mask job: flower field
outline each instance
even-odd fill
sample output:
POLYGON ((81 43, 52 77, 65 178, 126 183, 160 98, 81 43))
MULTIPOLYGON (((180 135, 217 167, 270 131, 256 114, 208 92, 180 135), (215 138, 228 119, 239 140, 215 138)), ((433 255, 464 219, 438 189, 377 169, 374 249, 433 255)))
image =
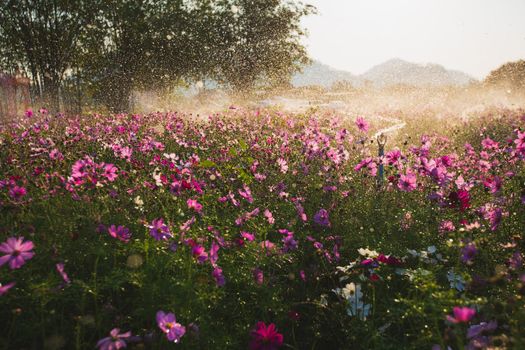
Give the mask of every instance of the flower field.
POLYGON ((71 117, 30 110, 16 123, 0 126, 0 348, 11 349, 303 349, 525 349, 525 269, 523 263, 525 216, 525 111, 497 110, 444 130, 441 136, 428 129, 388 140, 384 156, 377 157, 377 141, 372 137, 380 126, 365 117, 344 118, 335 114, 316 112, 289 114, 271 110, 232 109, 205 118, 176 112, 164 113, 71 117), (384 166, 384 179, 377 177, 384 166))

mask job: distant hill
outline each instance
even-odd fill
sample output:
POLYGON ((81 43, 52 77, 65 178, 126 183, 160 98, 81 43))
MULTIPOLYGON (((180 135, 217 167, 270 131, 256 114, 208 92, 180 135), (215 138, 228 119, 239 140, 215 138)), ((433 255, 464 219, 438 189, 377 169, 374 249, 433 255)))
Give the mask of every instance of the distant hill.
POLYGON ((392 59, 372 68, 360 76, 361 79, 371 81, 373 84, 381 86, 397 84, 409 84, 418 86, 427 85, 437 86, 450 85, 466 85, 476 80, 465 73, 459 71, 449 70, 440 65, 434 64, 418 64, 412 63, 399 59, 392 59))
POLYGON ((459 86, 466 85, 477 80, 461 71, 449 70, 440 65, 434 64, 418 64, 409 62, 399 59, 391 59, 372 68, 363 74, 359 75, 355 75, 349 72, 334 69, 315 60, 312 65, 305 67, 303 72, 295 75, 292 79, 292 84, 297 87, 309 85, 318 85, 326 87, 330 87, 333 83, 340 81, 346 81, 355 86, 360 86, 368 82, 373 85, 379 87, 400 84, 408 84, 416 86, 444 86, 448 85, 459 86))
POLYGON ((292 85, 296 87, 308 86, 313 85, 317 85, 325 87, 329 87, 336 82, 341 81, 348 81, 354 85, 358 80, 356 76, 349 72, 335 69, 318 61, 314 61, 311 65, 303 68, 303 72, 295 74, 292 78, 292 85))

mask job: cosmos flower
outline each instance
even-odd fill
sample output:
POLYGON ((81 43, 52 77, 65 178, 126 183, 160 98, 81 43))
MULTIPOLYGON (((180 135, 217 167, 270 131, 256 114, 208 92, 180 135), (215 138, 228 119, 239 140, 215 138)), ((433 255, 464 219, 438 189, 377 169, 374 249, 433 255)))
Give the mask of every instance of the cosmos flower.
POLYGON ((55 160, 62 160, 64 157, 62 153, 57 149, 55 148, 49 152, 49 155, 50 159, 55 160))
POLYGON ((438 230, 440 234, 443 234, 449 232, 453 232, 455 229, 455 227, 452 221, 448 220, 447 220, 440 222, 439 228, 438 230))
POLYGON ((267 220, 269 224, 274 224, 275 222, 275 220, 271 212, 267 209, 265 209, 264 214, 264 215, 267 220))
POLYGON ((407 172, 406 174, 400 176, 398 183, 398 188, 402 191, 410 192, 411 191, 415 190, 417 187, 417 178, 415 174, 411 172, 407 172))
POLYGON ((449 315, 447 315, 447 319, 449 322, 456 323, 467 323, 474 317, 476 313, 475 309, 468 307, 454 307, 453 310, 453 316, 449 315))
POLYGON ((216 266, 212 272, 212 276, 215 280, 217 286, 220 287, 224 286, 226 281, 225 282, 225 277, 224 277, 222 268, 216 266))
POLYGON ((256 284, 261 285, 263 284, 264 280, 264 275, 263 271, 259 268, 254 268, 252 271, 253 277, 256 284))
POLYGON ((158 327, 162 330, 162 332, 166 334, 168 340, 175 343, 178 343, 183 335, 184 335, 186 331, 185 327, 178 323, 176 321, 175 315, 172 313, 167 313, 167 314, 163 311, 158 311, 156 315, 156 319, 158 327))
POLYGON ((494 321, 487 322, 482 322, 479 324, 470 326, 467 332, 467 338, 474 338, 479 336, 484 332, 489 332, 494 331, 497 327, 497 322, 495 321, 494 321))
POLYGON ((298 243, 294 238, 293 233, 287 235, 282 239, 283 243, 283 246, 282 251, 285 253, 289 252, 289 251, 297 249, 298 245, 298 243))
POLYGON ((283 343, 283 335, 277 332, 276 326, 272 323, 267 326, 264 322, 258 322, 254 330, 252 330, 251 335, 252 339, 249 346, 250 350, 275 350, 281 347, 283 343))
POLYGON ((214 241, 213 243, 212 241, 211 247, 209 251, 209 260, 213 267, 214 266, 215 266, 218 259, 218 254, 217 254, 220 248, 218 244, 214 241))
POLYGON ((27 192, 26 188, 20 186, 16 186, 16 185, 9 189, 9 196, 13 199, 17 201, 21 199, 27 194, 27 192))
POLYGON ((0 244, 0 252, 7 254, 1 257, 0 258, 0 267, 8 262, 11 269, 17 269, 24 265, 26 261, 31 259, 34 255, 34 251, 33 253, 32 250, 34 246, 32 241, 24 241, 24 237, 9 237, 5 243, 0 244))
POLYGON ((188 208, 193 209, 198 213, 200 213, 201 212, 203 207, 197 200, 193 199, 188 199, 187 202, 188 208))
POLYGON ((462 262, 467 264, 471 264, 474 257, 477 253, 477 249, 474 243, 469 243, 463 247, 461 251, 461 258, 462 262))
POLYGON ((287 173, 287 172, 289 168, 287 163, 285 159, 281 158, 280 157, 277 161, 277 165, 278 164, 280 168, 280 172, 284 174, 287 173))
POLYGON ((357 127, 360 131, 365 133, 368 132, 369 128, 369 123, 362 117, 358 117, 355 121, 355 123, 357 127))
POLYGON ((118 169, 112 164, 104 164, 103 167, 103 172, 102 176, 103 176, 109 180, 111 182, 115 180, 118 176, 117 171, 118 173, 118 169))
POLYGON ((199 263, 203 263, 204 262, 208 259, 208 255, 205 250, 205 248, 201 245, 200 245, 197 244, 192 247, 192 255, 196 258, 199 263))
POLYGON ((243 185, 243 189, 239 189, 238 191, 239 195, 248 201, 248 203, 253 203, 253 199, 250 188, 246 185, 243 185))
POLYGON ((241 237, 250 242, 254 241, 255 239, 255 235, 251 233, 244 231, 243 231, 240 233, 241 237))
POLYGON ((62 263, 57 263, 56 266, 56 268, 58 272, 61 276, 65 283, 70 284, 71 282, 66 272, 65 271, 64 264, 62 263))
POLYGON ((7 293, 9 290, 10 289, 16 285, 16 283, 15 282, 11 282, 4 285, 0 284, 0 296, 1 296, 7 293))
POLYGON ((131 337, 131 331, 124 333, 120 334, 120 328, 115 328, 110 331, 110 336, 99 340, 96 345, 99 350, 115 350, 125 348, 128 346, 125 340, 131 337))
POLYGON ((331 224, 329 220, 329 214, 327 210, 322 208, 314 215, 314 222, 320 226, 329 227, 331 226, 331 224))
POLYGON ((158 241, 162 240, 166 240, 169 238, 173 237, 173 236, 170 231, 169 228, 164 222, 162 218, 157 218, 159 219, 154 219, 151 224, 152 225, 147 226, 150 228, 150 235, 155 239, 158 241))
POLYGON ((131 237, 131 233, 130 233, 128 228, 121 226, 116 227, 115 225, 112 225, 107 229, 110 236, 114 238, 118 239, 126 243, 128 243, 131 237))

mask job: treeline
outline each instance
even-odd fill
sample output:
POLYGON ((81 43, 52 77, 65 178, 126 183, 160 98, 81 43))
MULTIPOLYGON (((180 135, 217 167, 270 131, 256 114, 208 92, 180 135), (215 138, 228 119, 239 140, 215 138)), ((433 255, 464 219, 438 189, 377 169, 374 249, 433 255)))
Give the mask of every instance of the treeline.
POLYGON ((52 110, 59 110, 61 101, 66 98, 75 101, 80 112, 86 98, 106 106, 114 112, 128 111, 132 90, 161 90, 205 80, 212 80, 233 91, 245 91, 256 88, 266 88, 289 84, 290 75, 309 60, 300 39, 305 34, 300 25, 301 18, 314 12, 315 8, 301 2, 280 0, 0 0, 0 70, 11 74, 22 71, 31 81, 32 98, 40 103, 46 103, 52 110))
POLYGON ((516 92, 521 92, 525 93, 525 60, 518 60, 518 61, 506 63, 491 72, 490 73, 485 80, 484 83, 489 86, 497 86, 507 88, 515 91, 516 92))

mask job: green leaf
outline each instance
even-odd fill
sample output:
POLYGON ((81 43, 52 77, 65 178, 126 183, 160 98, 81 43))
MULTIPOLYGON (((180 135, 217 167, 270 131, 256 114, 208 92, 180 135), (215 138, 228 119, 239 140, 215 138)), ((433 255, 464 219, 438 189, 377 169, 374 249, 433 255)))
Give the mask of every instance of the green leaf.
POLYGON ((204 160, 199 163, 199 166, 203 168, 207 168, 216 167, 217 165, 216 163, 210 160, 204 160))

